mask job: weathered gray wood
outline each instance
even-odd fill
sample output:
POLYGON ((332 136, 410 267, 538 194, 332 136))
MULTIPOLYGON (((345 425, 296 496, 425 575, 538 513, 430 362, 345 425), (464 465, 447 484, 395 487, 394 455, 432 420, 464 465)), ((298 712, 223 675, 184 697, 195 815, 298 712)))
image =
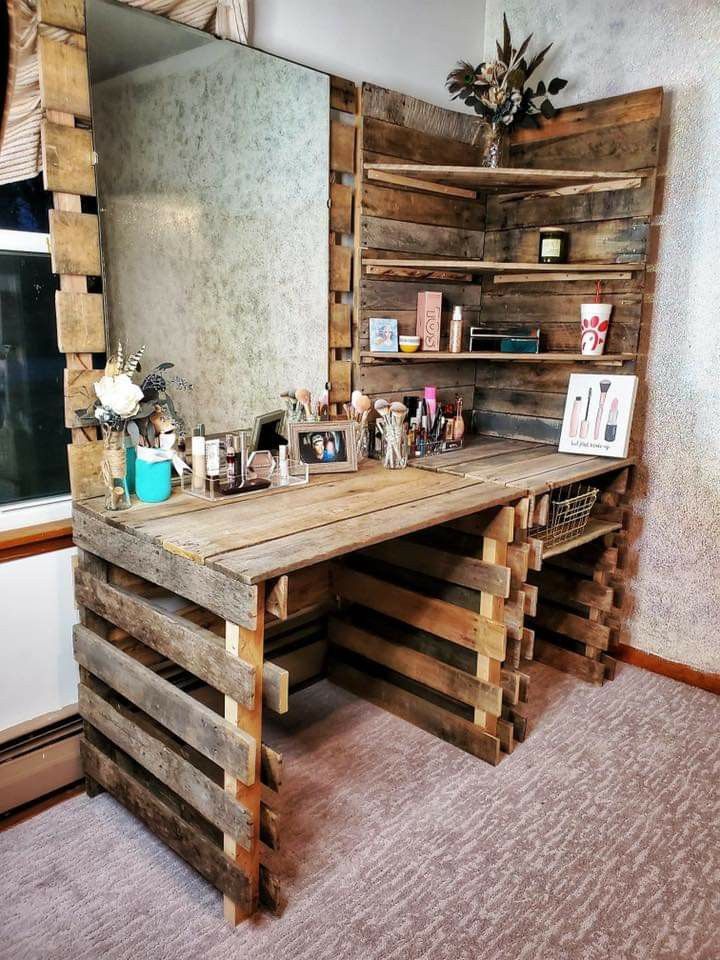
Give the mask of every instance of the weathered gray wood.
POLYGON ((143 821, 149 829, 217 888, 237 902, 249 905, 250 886, 247 877, 227 856, 206 837, 179 816, 165 803, 113 761, 88 742, 81 742, 81 753, 85 770, 133 814, 143 821))
POLYGON ((249 629, 256 629, 257 586, 235 582, 231 589, 226 577, 211 568, 174 555, 141 535, 133 535, 104 521, 76 502, 73 508, 73 536, 76 544, 103 558, 197 603, 225 619, 249 629))
POLYGON ((202 814, 219 829, 230 834, 244 847, 249 850, 253 828, 252 819, 245 807, 182 756, 180 748, 146 716, 141 727, 130 712, 108 702, 82 683, 79 687, 78 707, 81 715, 116 745, 202 814))
POLYGON ((508 597, 510 588, 510 569, 504 566, 487 562, 477 558, 464 556, 422 545, 413 541, 403 539, 390 541, 368 548, 364 554, 397 566, 479 591, 487 592, 494 596, 508 597))
POLYGON ((81 625, 76 625, 73 631, 75 658, 90 673, 98 677, 165 727, 246 784, 251 785, 254 781, 256 742, 221 717, 121 651, 101 639, 81 625))
POLYGON ((254 705, 255 668, 243 660, 227 653, 222 639, 215 634, 181 617, 154 606, 139 595, 101 581, 84 571, 78 569, 75 576, 75 594, 77 603, 92 610, 164 656, 251 710, 254 705))
POLYGON ((495 436, 534 441, 542 443, 555 444, 559 443, 562 421, 548 418, 500 413, 475 409, 472 416, 473 429, 478 432, 490 436, 495 436))
POLYGON ((592 659, 565 649, 543 638, 535 636, 534 659, 561 671, 572 674, 583 680, 599 685, 603 683, 605 672, 605 666, 601 661, 592 659))
POLYGON ((263 666, 263 704, 278 713, 286 713, 288 709, 289 685, 289 672, 277 664, 265 659, 263 666))
POLYGON ((283 768, 283 756, 264 743, 261 743, 261 780, 262 784, 277 792, 280 788, 282 782, 283 768))
MULTIPOLYGON (((459 141, 465 144, 471 144, 477 130, 478 121, 473 115, 448 108, 440 107, 406 94, 369 83, 363 83, 361 90, 361 112, 365 118, 372 118, 422 132, 432 136, 459 141)), ((473 156, 466 148, 466 155, 473 156)), ((447 162, 456 162, 448 158, 447 162)), ((477 152, 473 158, 477 160, 477 152)))
POLYGON ((424 253, 435 254, 441 251, 444 256, 482 259, 484 242, 484 235, 482 231, 411 223, 402 221, 363 216, 361 222, 361 234, 364 247, 385 250, 420 254, 424 253))

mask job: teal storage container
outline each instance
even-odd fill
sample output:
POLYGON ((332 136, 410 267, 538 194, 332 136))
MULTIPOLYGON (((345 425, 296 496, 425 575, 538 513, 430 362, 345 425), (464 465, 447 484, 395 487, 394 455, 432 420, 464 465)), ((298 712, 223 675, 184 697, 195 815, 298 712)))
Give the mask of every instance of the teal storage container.
POLYGON ((137 498, 145 502, 155 503, 167 500, 171 494, 171 476, 172 464, 170 460, 154 461, 148 461, 138 458, 136 462, 135 473, 135 489, 137 498))
POLYGON ((129 494, 133 494, 135 491, 135 480, 137 455, 135 446, 130 445, 126 447, 126 482, 129 494))

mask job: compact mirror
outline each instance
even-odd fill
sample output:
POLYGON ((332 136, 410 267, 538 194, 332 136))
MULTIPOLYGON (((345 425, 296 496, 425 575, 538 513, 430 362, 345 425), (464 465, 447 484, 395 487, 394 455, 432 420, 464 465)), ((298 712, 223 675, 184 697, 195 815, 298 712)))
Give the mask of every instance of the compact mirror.
POLYGON ((188 429, 203 421, 209 434, 253 425, 255 417, 277 407, 280 393, 300 383, 319 395, 327 379, 329 131, 329 79, 328 75, 110 0, 87 0, 87 26, 109 353, 120 339, 128 352, 146 343, 143 371, 165 360, 176 364, 171 372, 192 382, 193 390, 172 393, 188 429))

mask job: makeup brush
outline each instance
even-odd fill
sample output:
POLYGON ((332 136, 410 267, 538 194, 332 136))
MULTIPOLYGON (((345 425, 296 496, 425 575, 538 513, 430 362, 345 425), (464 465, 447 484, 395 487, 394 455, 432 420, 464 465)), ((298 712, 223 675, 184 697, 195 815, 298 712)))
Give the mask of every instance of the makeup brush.
POLYGON ((312 419, 311 406, 311 392, 306 388, 298 388, 296 391, 296 396, 297 400, 302 406, 305 412, 306 418, 308 421, 312 419))
POLYGON ((588 396, 585 416, 580 425, 579 436, 582 439, 587 439, 589 428, 589 412, 592 395, 592 387, 590 387, 588 391, 588 396))
POLYGON ((599 385, 600 389, 600 398, 594 426, 593 439, 597 441, 600 436, 602 416, 607 395, 612 381, 605 379, 607 380, 601 380, 599 385))
POLYGON ((361 416, 372 408, 372 402, 369 397, 363 394, 359 394, 357 398, 353 399, 352 403, 353 409, 361 416))

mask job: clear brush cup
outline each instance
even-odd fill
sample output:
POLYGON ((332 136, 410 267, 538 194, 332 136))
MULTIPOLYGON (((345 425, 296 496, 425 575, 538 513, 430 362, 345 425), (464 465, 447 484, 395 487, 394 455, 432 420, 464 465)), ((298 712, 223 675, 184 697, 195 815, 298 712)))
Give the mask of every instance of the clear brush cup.
POLYGON ((382 456, 383 466, 387 469, 405 469, 408 464, 409 449, 408 442, 408 430, 407 425, 404 421, 401 425, 389 424, 384 425, 382 440, 382 456))

